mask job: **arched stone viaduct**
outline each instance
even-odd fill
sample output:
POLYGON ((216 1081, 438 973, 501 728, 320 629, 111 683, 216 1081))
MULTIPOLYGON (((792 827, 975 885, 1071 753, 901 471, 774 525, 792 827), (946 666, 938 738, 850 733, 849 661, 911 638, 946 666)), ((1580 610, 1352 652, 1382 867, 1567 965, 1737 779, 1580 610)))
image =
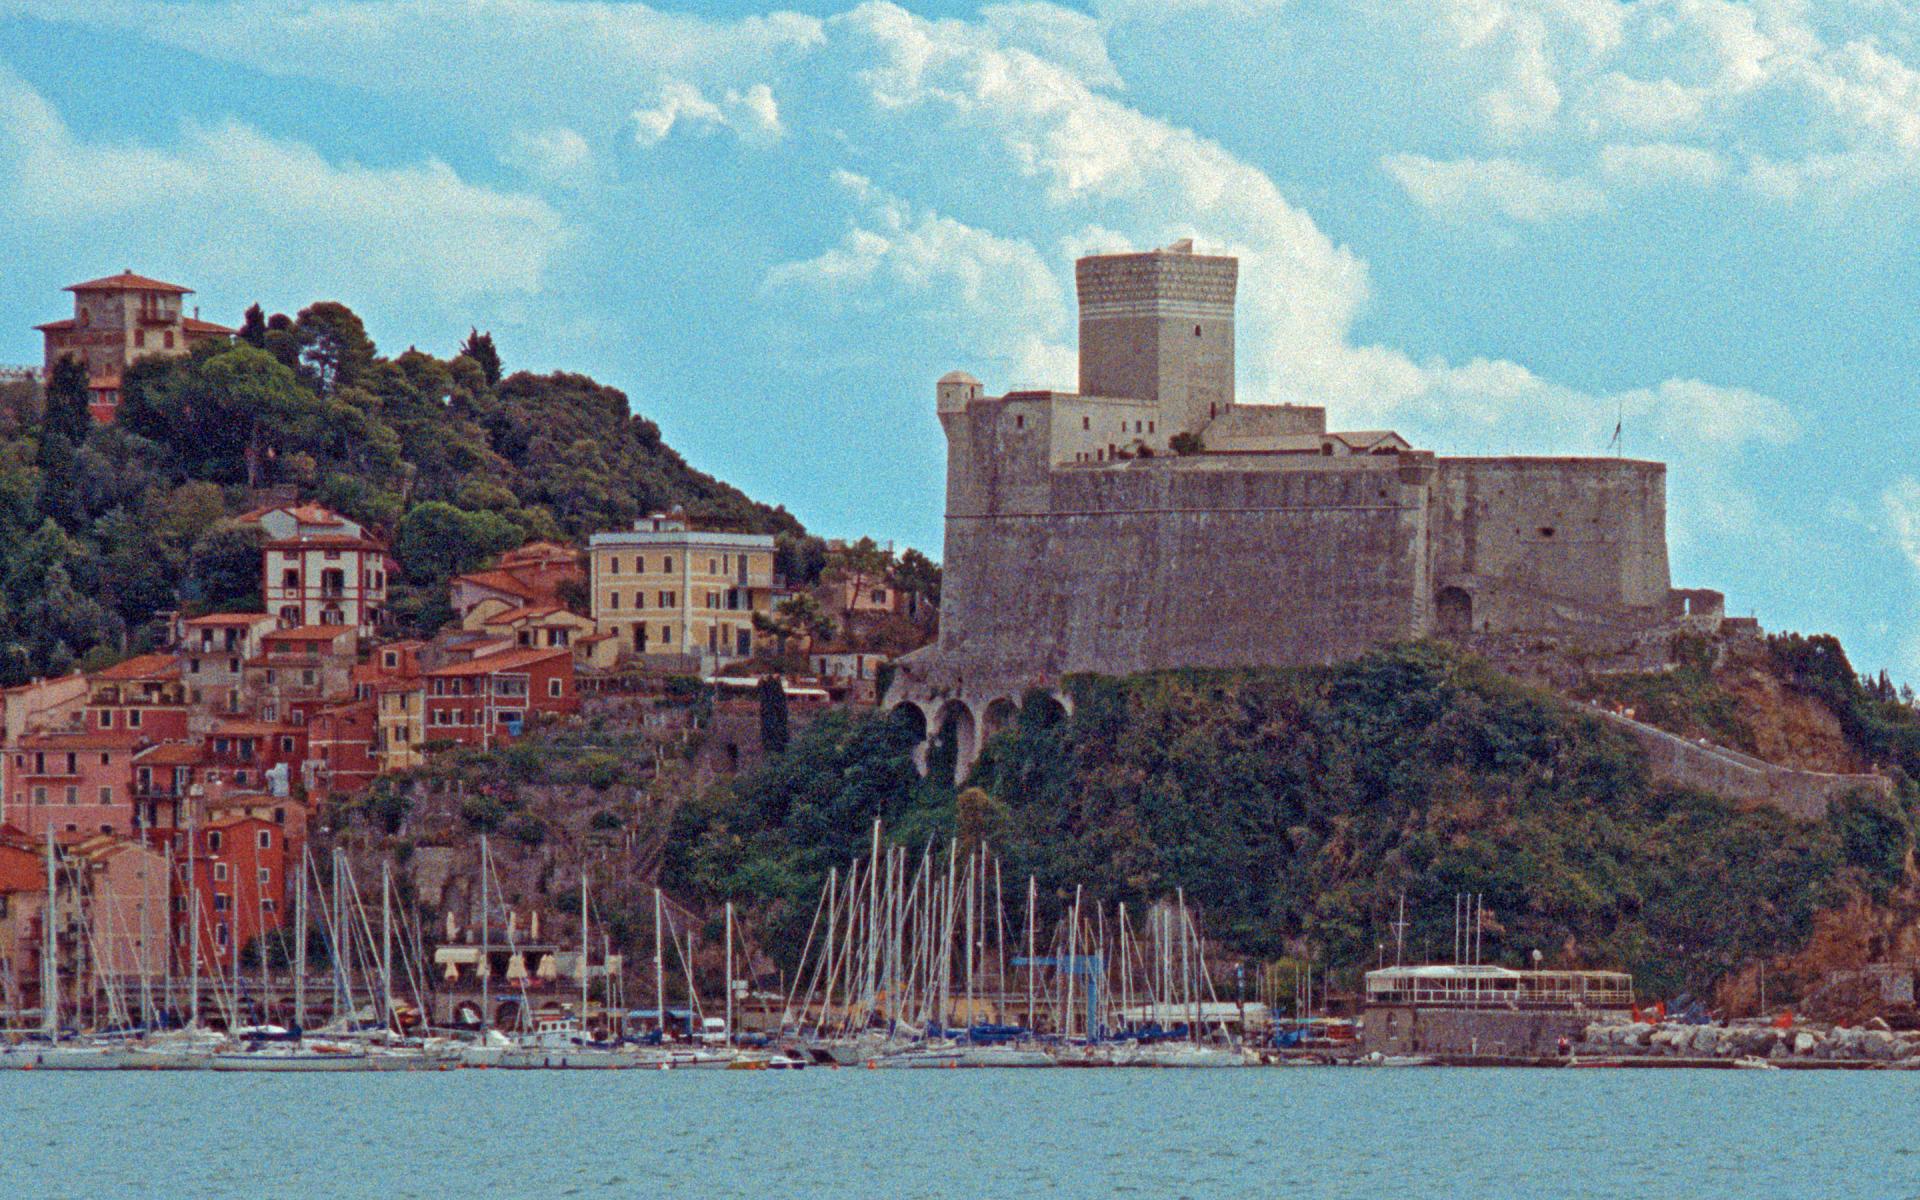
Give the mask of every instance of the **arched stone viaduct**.
POLYGON ((1050 703, 1062 718, 1071 715, 1073 707, 1072 695, 1058 689, 1032 689, 1020 695, 1010 691, 979 697, 929 695, 906 696, 896 686, 883 701, 883 711, 890 713, 913 713, 922 736, 913 754, 914 765, 923 777, 928 773, 934 749, 951 730, 954 754, 954 783, 961 783, 973 767, 986 743, 1012 725, 1026 703, 1050 703))

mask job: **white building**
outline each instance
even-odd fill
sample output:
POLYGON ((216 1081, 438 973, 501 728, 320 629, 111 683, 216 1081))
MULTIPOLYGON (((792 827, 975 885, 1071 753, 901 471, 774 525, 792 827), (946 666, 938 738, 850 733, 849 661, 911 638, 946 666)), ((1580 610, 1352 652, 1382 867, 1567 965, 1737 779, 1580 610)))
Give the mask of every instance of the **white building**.
POLYGON ((290 627, 325 625, 353 627, 361 637, 372 637, 384 619, 389 579, 394 565, 385 545, 369 536, 360 525, 318 505, 299 503, 255 510, 242 517, 260 526, 270 538, 264 549, 263 596, 265 610, 290 627))

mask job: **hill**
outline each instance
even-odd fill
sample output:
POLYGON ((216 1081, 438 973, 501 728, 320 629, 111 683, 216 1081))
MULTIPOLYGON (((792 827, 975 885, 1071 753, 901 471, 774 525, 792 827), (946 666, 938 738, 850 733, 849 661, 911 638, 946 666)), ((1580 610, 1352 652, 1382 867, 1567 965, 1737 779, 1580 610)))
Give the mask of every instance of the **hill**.
POLYGON ((988 745, 963 794, 910 777, 911 729, 882 716, 834 716, 818 722, 780 759, 683 807, 667 859, 671 884, 697 894, 757 902, 774 925, 802 919, 826 867, 855 853, 867 819, 879 814, 908 845, 965 829, 994 843, 1011 874, 1033 873, 1056 908, 1079 883, 1108 902, 1150 903, 1182 889, 1229 951, 1253 957, 1306 956, 1353 971, 1392 949, 1391 921, 1405 893, 1409 956, 1447 955, 1453 894, 1485 896, 1487 959, 1523 967, 1537 949, 1549 964, 1629 967, 1649 994, 1702 993, 1759 961, 1801 954, 1824 916, 1884 904, 1908 892, 1920 792, 1903 778, 1896 801, 1854 796, 1817 821, 1797 821, 1770 809, 1742 811, 1710 796, 1653 786, 1631 746, 1594 716, 1443 647, 1416 644, 1324 669, 1173 672, 1071 680, 1072 716, 1032 699, 1011 728, 988 745))
POLYGON ((97 427, 86 417, 86 381, 77 369, 56 370, 44 389, 10 384, 0 395, 0 685, 145 647, 156 611, 257 606, 258 544, 230 520, 266 497, 317 499, 388 537, 404 571, 392 607, 419 634, 443 622, 445 578, 532 537, 580 541, 596 530, 624 527, 639 515, 679 505, 704 526, 801 537, 800 522, 687 465, 620 391, 575 374, 506 375, 489 336, 477 333, 446 360, 413 349, 384 358, 350 309, 323 301, 290 318, 250 311, 239 342, 202 345, 186 357, 145 359, 126 372, 118 423, 97 427))

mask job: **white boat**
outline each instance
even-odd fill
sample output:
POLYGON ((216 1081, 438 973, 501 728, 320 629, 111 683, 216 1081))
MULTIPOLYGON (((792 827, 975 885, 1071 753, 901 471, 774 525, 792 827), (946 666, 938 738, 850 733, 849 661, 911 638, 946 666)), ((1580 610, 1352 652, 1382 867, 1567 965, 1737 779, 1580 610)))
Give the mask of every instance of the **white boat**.
POLYGON ((1242 1067, 1246 1065, 1245 1058, 1238 1050, 1201 1044, 1179 1042, 1153 1044, 1137 1047, 1132 1054, 1116 1059, 1116 1065, 1140 1067, 1179 1068, 1184 1069, 1242 1067))
POLYGON ((23 1043, 0 1051, 0 1069, 41 1070, 119 1070, 127 1056, 121 1047, 75 1043, 23 1043))
POLYGON ((961 1049, 959 1065, 968 1068, 1050 1068, 1059 1066, 1054 1057, 1038 1046, 1017 1044, 968 1046, 961 1049))
POLYGON ((215 1053, 211 1058, 211 1069, 217 1071, 324 1072, 362 1071, 372 1069, 366 1052, 307 1046, 289 1043, 252 1050, 215 1053))

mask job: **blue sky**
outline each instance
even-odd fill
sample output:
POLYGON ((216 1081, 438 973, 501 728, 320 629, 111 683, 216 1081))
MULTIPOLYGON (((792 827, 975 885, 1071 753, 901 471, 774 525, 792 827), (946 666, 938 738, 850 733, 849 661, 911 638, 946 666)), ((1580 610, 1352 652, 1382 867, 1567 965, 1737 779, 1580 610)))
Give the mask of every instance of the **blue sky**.
POLYGON ((1920 14, 1889 0, 1731 3, 1724 0, 1095 0, 1087 5, 825 3, 660 6, 556 0, 0 1, 0 362, 36 360, 35 324, 63 313, 62 284, 127 267, 189 284, 211 319, 338 298, 361 312, 382 348, 450 352, 471 324, 493 331, 510 367, 582 370, 623 389, 690 459, 833 535, 871 534, 938 552, 944 464, 932 380, 957 365, 1002 388, 1073 385, 1071 260, 1087 250, 1141 248, 1187 236, 1241 256, 1241 398, 1326 403, 1336 426, 1396 428, 1419 445, 1452 452, 1600 453, 1624 413, 1627 453, 1666 460, 1675 583, 1717 587, 1769 627, 1839 633, 1860 665, 1920 681, 1920 478, 1912 378, 1920 341, 1920 14))

